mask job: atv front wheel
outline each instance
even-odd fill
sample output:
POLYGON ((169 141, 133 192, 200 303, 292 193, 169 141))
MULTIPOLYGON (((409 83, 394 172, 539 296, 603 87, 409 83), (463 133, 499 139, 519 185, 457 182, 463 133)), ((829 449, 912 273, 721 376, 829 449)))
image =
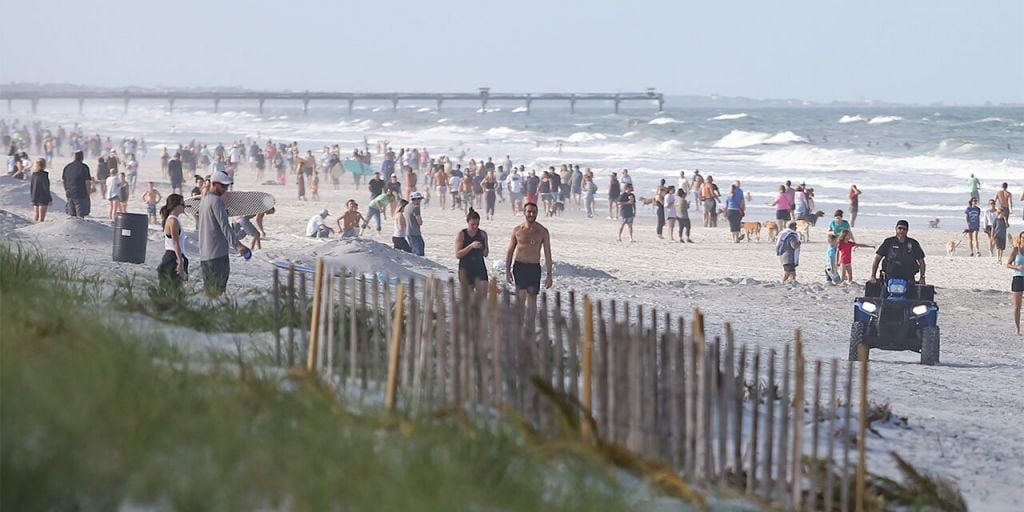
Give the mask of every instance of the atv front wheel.
POLYGON ((867 349, 867 344, 865 343, 865 339, 868 327, 868 322, 862 321, 854 321, 851 328, 851 332, 849 352, 849 361, 859 361, 859 349, 862 345, 867 349))
POLYGON ((922 342, 921 349, 921 364, 926 365, 935 365, 939 363, 940 343, 940 334, 939 327, 935 326, 929 326, 921 329, 921 338, 922 342))

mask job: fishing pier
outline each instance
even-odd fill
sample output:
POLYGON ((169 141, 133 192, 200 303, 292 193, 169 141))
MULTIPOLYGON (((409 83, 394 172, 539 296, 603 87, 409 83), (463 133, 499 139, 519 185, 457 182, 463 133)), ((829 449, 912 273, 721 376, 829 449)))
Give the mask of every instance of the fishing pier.
POLYGON ((212 101, 214 112, 218 111, 222 100, 253 101, 261 114, 267 100, 301 102, 304 114, 308 114, 311 102, 346 103, 350 115, 357 101, 385 101, 391 103, 393 111, 397 111, 399 103, 403 101, 434 102, 439 113, 446 102, 475 102, 479 104, 481 113, 487 113, 489 102, 498 101, 522 102, 528 115, 534 102, 568 102, 570 113, 575 113, 577 102, 596 101, 612 102, 615 114, 619 112, 621 102, 640 101, 655 103, 659 113, 664 109, 664 95, 650 88, 643 92, 536 93, 515 93, 491 92, 489 88, 480 88, 474 93, 432 93, 402 92, 384 93, 261 91, 237 90, 169 90, 128 88, 124 89, 36 88, 25 86, 0 86, 0 99, 7 100, 7 110, 12 113, 13 101, 26 101, 30 103, 32 114, 36 113, 40 101, 46 99, 77 100, 81 114, 86 100, 123 101, 126 113, 132 100, 166 100, 169 111, 174 111, 175 101, 184 100, 212 101))

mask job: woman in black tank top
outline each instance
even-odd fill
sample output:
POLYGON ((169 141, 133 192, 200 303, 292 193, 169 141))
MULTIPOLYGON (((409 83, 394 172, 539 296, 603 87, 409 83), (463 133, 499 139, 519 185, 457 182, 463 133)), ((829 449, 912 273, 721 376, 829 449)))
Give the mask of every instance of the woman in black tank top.
POLYGON ((460 282, 467 286, 486 293, 488 280, 487 268, 485 259, 489 252, 486 232, 479 229, 480 216, 471 206, 466 218, 467 228, 460 231, 455 240, 455 255, 459 262, 459 272, 460 282))

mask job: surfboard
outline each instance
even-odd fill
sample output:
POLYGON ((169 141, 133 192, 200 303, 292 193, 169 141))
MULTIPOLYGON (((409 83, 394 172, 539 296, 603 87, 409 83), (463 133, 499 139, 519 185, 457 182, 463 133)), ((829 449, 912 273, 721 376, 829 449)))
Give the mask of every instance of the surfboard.
POLYGON ((371 166, 363 163, 357 160, 347 159, 342 162, 346 171, 351 173, 356 176, 369 175, 373 173, 371 166))
POLYGON ((343 175, 345 171, 345 167, 340 162, 336 162, 329 168, 328 172, 333 179, 337 180, 343 175))
MULTIPOLYGON (((232 217, 239 216, 257 215, 268 211, 274 207, 275 203, 275 199, 271 194, 263 192, 229 191, 223 196, 228 215, 232 217)), ((194 215, 198 215, 198 210, 201 199, 200 197, 193 197, 185 200, 185 212, 194 215)))

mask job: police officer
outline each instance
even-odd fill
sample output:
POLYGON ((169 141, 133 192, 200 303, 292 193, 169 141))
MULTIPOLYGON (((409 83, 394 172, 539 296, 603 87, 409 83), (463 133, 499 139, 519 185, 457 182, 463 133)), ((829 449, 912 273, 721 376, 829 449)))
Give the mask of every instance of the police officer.
POLYGON ((872 266, 870 282, 876 282, 878 270, 881 262, 885 259, 884 274, 885 279, 894 278, 903 279, 911 283, 914 282, 914 277, 919 271, 920 277, 918 284, 926 285, 925 275, 926 271, 925 255, 919 243, 914 239, 908 237, 909 223, 905 220, 899 220, 896 225, 896 235, 886 239, 878 246, 872 266))

